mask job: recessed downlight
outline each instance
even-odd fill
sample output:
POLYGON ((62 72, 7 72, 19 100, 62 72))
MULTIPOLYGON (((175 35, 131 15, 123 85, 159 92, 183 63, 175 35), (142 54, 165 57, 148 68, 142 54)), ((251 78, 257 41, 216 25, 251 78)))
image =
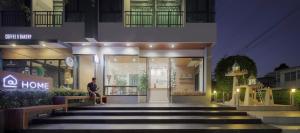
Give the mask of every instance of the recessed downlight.
POLYGON ((171 48, 175 48, 175 44, 171 44, 171 48))

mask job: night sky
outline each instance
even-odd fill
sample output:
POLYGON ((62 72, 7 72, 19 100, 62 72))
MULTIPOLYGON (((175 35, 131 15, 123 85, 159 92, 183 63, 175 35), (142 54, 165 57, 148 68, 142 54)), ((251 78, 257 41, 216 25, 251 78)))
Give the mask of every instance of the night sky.
POLYGON ((300 0, 216 0, 216 18, 218 31, 216 44, 213 49, 213 68, 215 68, 216 64, 222 57, 239 54, 242 55, 246 55, 253 59, 256 63, 258 68, 258 75, 261 76, 271 71, 281 63, 286 63, 290 66, 300 66, 300 0))

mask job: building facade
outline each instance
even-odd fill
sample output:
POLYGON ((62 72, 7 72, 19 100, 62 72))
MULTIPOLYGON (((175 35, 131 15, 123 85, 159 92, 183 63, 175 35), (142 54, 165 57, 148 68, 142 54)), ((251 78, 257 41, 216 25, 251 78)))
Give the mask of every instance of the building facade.
POLYGON ((13 2, 1 7, 1 14, 0 41, 2 70, 47 77, 51 77, 54 81, 53 86, 57 88, 69 88, 85 90, 92 77, 96 77, 98 86, 102 94, 108 97, 108 103, 209 103, 211 95, 211 49, 216 39, 216 26, 214 18, 214 0, 83 0, 70 0, 66 1, 60 0, 24 0, 21 7, 16 10, 13 2))
POLYGON ((296 88, 300 88, 300 66, 296 66, 294 67, 293 67, 277 70, 268 74, 261 78, 259 78, 259 81, 270 87, 280 89, 287 89, 296 88))

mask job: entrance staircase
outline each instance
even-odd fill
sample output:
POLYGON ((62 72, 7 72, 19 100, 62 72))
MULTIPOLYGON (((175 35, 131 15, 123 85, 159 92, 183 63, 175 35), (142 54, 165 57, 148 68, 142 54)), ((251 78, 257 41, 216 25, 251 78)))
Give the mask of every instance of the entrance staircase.
POLYGON ((236 111, 236 107, 212 106, 179 106, 175 105, 169 106, 142 106, 138 105, 126 106, 118 106, 100 105, 98 106, 72 107, 69 112, 55 112, 50 118, 43 118, 33 119, 30 128, 24 131, 26 133, 281 133, 280 129, 264 124, 263 124, 261 120, 250 116, 245 112, 236 111))

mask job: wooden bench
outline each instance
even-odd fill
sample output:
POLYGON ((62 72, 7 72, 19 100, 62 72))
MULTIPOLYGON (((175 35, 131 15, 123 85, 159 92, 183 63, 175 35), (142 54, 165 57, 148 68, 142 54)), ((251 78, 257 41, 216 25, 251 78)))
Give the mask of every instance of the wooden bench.
MULTIPOLYGON (((54 97, 54 101, 53 99, 54 104, 64 104, 65 106, 64 110, 67 112, 68 111, 69 103, 70 100, 88 100, 93 99, 89 96, 58 96, 54 97)), ((96 97, 97 99, 101 101, 102 100, 101 97, 96 97)))
POLYGON ((61 109, 65 109, 67 107, 63 104, 61 105, 42 105, 27 107, 23 107, 19 108, 9 109, 5 111, 5 123, 7 128, 11 130, 20 129, 27 129, 29 125, 29 115, 33 113, 44 113, 48 111, 52 111, 61 109))

